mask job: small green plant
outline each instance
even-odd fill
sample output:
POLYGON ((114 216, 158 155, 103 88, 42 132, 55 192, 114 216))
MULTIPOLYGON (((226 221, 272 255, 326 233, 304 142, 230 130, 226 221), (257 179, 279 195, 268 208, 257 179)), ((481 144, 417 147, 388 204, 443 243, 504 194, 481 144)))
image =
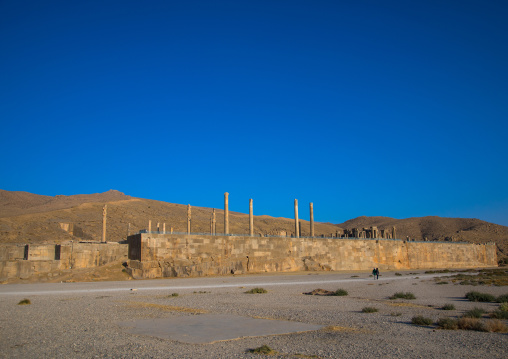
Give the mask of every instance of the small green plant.
POLYGON ((277 353, 275 351, 268 346, 267 345, 263 345, 263 346, 253 349, 249 349, 248 352, 252 353, 269 355, 277 353))
POLYGON ((504 294, 506 295, 501 295, 497 297, 496 302, 501 303, 508 303, 508 294, 504 294))
POLYGON ((420 315, 418 316, 416 316, 411 319, 411 323, 417 325, 431 325, 433 322, 433 320, 429 318, 424 317, 420 315))
POLYGON ((477 292, 478 291, 471 291, 467 293, 466 293, 465 297, 470 301, 477 302, 494 302, 496 301, 496 297, 490 294, 477 292))
POLYGON ((17 304, 20 305, 27 305, 31 304, 31 301, 28 299, 24 299, 22 300, 17 304))
POLYGON ((446 281, 441 281, 436 283, 437 285, 441 285, 448 284, 448 282, 446 281))
POLYGON ((363 313, 372 313, 380 311, 377 308, 373 307, 364 307, 362 310, 363 313))
POLYGON ((481 318, 482 316, 485 312, 486 311, 481 308, 476 307, 471 310, 468 311, 463 314, 463 317, 468 318, 481 318))
POLYGON ((268 291, 263 288, 254 288, 250 290, 245 292, 245 293, 250 294, 259 294, 268 293, 266 292, 268 291))
POLYGON ((456 319, 450 318, 440 318, 436 323, 439 328, 450 330, 454 330, 458 329, 458 322, 456 319))
POLYGON ((346 290, 342 289, 338 289, 334 292, 334 296, 347 296, 348 294, 348 292, 346 290))
POLYGON ((445 310, 454 310, 456 309, 454 305, 452 304, 446 304, 440 309, 445 310))
POLYGON ((177 293, 173 293, 172 292, 171 297, 177 297, 180 295, 177 293))
POLYGON ((508 302, 504 302, 499 306, 499 310, 501 311, 505 311, 508 312, 508 302))
POLYGON ((397 272, 396 274, 395 272, 395 276, 402 276, 402 274, 397 272))
POLYGON ((415 295, 413 293, 409 292, 403 293, 405 292, 398 292, 396 293, 390 297, 388 298, 391 299, 411 299, 416 299, 415 295))
POLYGON ((398 317, 402 315, 402 313, 398 312, 393 312, 389 314, 392 316, 397 317, 398 317))

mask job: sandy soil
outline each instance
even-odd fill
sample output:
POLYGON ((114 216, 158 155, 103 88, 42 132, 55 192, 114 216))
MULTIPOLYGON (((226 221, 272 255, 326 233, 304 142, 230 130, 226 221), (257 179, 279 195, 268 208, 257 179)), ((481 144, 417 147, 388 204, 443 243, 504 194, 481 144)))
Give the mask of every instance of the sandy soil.
POLYGON ((457 330, 442 330, 432 326, 416 326, 411 324, 411 318, 418 314, 436 320, 443 317, 456 317, 476 306, 491 312, 499 306, 494 303, 473 303, 464 299, 465 293, 472 290, 499 295, 508 293, 508 287, 470 286, 448 284, 438 285, 434 279, 438 274, 426 274, 422 271, 410 271, 399 276, 392 273, 383 273, 377 282, 366 273, 310 273, 295 275, 254 275, 204 278, 111 282, 23 284, 0 285, 0 357, 13 358, 260 358, 259 354, 247 353, 249 349, 267 345, 279 354, 270 357, 292 358, 505 358, 508 351, 508 334, 457 330), (140 320, 195 316, 204 318, 209 314, 261 318, 319 325, 322 329, 298 333, 247 337, 201 344, 192 344, 168 338, 164 339, 151 335, 133 334, 125 324, 131 322, 133 327, 140 320), (339 288, 347 290, 350 295, 341 297, 302 295, 317 288, 334 291, 339 288), (416 300, 388 300, 389 296, 399 291, 415 293, 416 300), (269 291, 265 294, 245 294, 246 290, 261 286, 269 291), (445 311, 440 309, 446 303, 454 304, 457 310, 445 311), (380 309, 375 313, 361 313, 364 306, 380 309), (19 301, 26 298, 31 301, 31 305, 18 305, 19 301))

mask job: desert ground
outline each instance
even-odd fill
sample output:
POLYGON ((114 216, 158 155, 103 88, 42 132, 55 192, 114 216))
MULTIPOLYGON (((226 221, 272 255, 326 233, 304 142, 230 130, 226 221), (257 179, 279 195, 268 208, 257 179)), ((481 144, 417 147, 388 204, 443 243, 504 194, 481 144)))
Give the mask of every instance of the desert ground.
POLYGON ((447 277, 455 273, 426 273, 422 271, 381 273, 379 280, 375 280, 367 272, 347 273, 341 272, 251 275, 220 277, 109 282, 21 284, 3 284, 0 289, 0 357, 10 358, 259 358, 265 355, 248 351, 265 345, 272 349, 272 358, 505 358, 508 351, 508 335, 504 333, 440 329, 434 324, 418 326, 410 323, 414 316, 421 315, 435 321, 444 317, 456 318, 475 307, 486 309, 482 321, 490 321, 488 314, 500 306, 496 303, 470 302, 463 296, 471 290, 498 295, 508 294, 507 286, 481 286, 461 285, 447 277), (331 291, 343 289, 349 293, 345 296, 320 296, 302 294, 319 288, 331 291), (417 299, 389 299, 395 292, 412 292, 417 299), (246 294, 252 288, 264 288, 268 293, 246 294), (378 312, 362 313, 364 307, 377 307, 378 312), (454 304, 455 310, 441 310, 445 304, 454 304), (28 298, 31 304, 23 305, 17 303, 28 298))

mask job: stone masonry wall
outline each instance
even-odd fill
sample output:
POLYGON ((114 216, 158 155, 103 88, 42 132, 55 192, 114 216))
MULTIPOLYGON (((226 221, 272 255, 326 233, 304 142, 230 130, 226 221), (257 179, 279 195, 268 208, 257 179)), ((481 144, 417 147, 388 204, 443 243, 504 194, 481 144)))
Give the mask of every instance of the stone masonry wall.
POLYGON ((4 280, 17 278, 26 279, 39 274, 52 273, 64 270, 95 267, 119 260, 127 260, 127 256, 128 244, 111 243, 68 243, 60 245, 28 245, 28 259, 24 261, 26 245, 4 245, 0 246, 0 280, 4 280))
POLYGON ((369 270, 377 266, 381 270, 449 268, 471 268, 497 266, 496 246, 492 244, 483 245, 435 242, 407 242, 396 240, 357 240, 321 238, 311 238, 223 236, 152 234, 144 233, 129 237, 129 267, 135 278, 218 275, 233 273, 314 270, 369 270))

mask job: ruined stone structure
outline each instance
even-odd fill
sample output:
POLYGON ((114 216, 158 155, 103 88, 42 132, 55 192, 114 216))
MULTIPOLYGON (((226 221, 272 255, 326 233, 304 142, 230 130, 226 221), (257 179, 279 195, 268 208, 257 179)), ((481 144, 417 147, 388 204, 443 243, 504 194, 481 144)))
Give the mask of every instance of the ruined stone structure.
POLYGON ((128 237, 129 249, 129 269, 135 278, 146 278, 218 275, 233 273, 320 270, 369 270, 375 266, 383 270, 448 268, 471 268, 497 266, 496 248, 494 244, 479 245, 475 244, 432 242, 412 242, 376 239, 355 240, 331 238, 314 238, 226 236, 182 235, 169 235, 142 233, 128 237))
POLYGON ((40 274, 58 273, 58 272, 72 269, 89 268, 104 265, 114 261, 127 261, 128 245, 114 242, 106 243, 76 243, 70 242, 65 244, 29 245, 2 245, 0 249, 0 280, 5 280, 15 278, 25 279, 40 274))
POLYGON ((228 198, 229 194, 230 193, 226 192, 224 194, 224 232, 225 234, 229 234, 229 213, 228 198))
MULTIPOLYGON (((375 266, 382 270, 451 268, 471 268, 497 266, 496 246, 492 244, 481 245, 461 243, 437 242, 415 242, 408 239, 404 241, 396 239, 396 228, 380 229, 376 227, 339 230, 326 236, 315 237, 313 203, 310 203, 310 237, 302 238, 301 233, 301 224, 298 217, 298 200, 294 199, 295 223, 295 234, 280 230, 280 237, 254 236, 253 200, 249 199, 249 235, 229 235, 228 192, 224 196, 224 235, 216 235, 216 214, 214 208, 210 220, 210 235, 191 234, 191 205, 187 205, 187 233, 182 233, 166 232, 166 223, 161 227, 157 222, 157 231, 152 232, 152 221, 148 220, 148 229, 137 234, 128 236, 128 244, 106 243, 107 206, 103 206, 103 225, 102 242, 67 243, 59 245, 3 245, 0 251, 0 280, 12 278, 27 278, 34 275, 78 268, 95 267, 119 260, 129 260, 128 269, 135 278, 218 275, 232 273, 315 270, 369 270, 375 266)), ((62 223, 61 227, 70 233, 75 230, 73 224, 62 223)))

